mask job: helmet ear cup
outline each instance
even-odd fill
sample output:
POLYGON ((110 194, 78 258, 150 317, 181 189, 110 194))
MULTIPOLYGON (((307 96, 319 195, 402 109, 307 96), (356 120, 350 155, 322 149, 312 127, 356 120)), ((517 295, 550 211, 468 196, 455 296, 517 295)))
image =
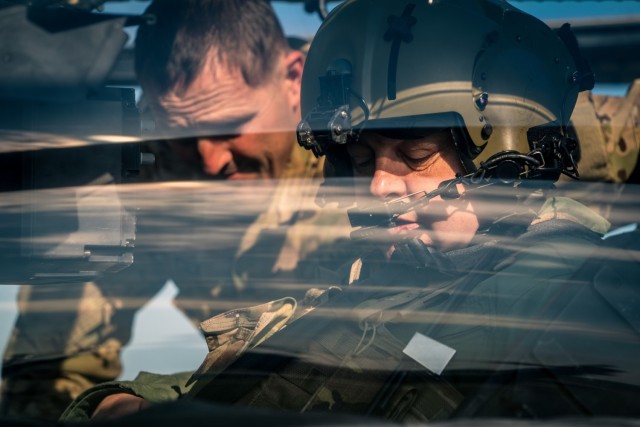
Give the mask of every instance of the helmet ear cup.
MULTIPOLYGON (((481 122, 472 133, 476 146, 488 142, 488 149, 479 157, 478 162, 485 160, 498 152, 513 150, 523 153, 530 151, 526 132, 531 128, 555 121, 565 127, 576 102, 579 87, 572 78, 576 71, 576 65, 566 46, 546 24, 516 9, 505 9, 499 30, 487 35, 474 61, 472 77, 472 97, 481 122)), ((464 117, 468 122, 473 117, 464 117)))

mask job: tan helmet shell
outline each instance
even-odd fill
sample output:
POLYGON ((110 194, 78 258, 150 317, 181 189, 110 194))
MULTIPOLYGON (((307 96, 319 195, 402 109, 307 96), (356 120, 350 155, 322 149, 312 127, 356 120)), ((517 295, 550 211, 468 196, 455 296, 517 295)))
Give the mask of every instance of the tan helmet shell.
MULTIPOLYGON (((369 122, 451 112, 460 115, 478 155, 472 160, 475 166, 492 155, 505 150, 529 151, 526 132, 531 127, 554 121, 567 125, 577 98, 576 66, 566 46, 546 24, 500 0, 347 0, 330 13, 312 42, 303 75, 302 108, 303 117, 315 107, 320 92, 319 79, 336 60, 347 60, 352 66, 352 92, 362 97, 370 111, 369 122), (393 40, 384 37, 394 25, 410 35, 398 44, 395 99, 389 96, 389 73, 393 40), (413 24, 404 25, 398 20, 403 14, 412 17, 413 24)), ((352 122, 355 127, 363 123, 364 113, 354 97, 351 103, 352 122)))

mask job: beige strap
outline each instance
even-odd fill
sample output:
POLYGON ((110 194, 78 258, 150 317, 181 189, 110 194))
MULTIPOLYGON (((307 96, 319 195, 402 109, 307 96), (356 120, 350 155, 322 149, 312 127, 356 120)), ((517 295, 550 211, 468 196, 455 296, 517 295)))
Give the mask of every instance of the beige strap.
POLYGON ((360 278, 361 272, 363 265, 363 263, 362 258, 357 258, 353 263, 350 268, 350 272, 348 281, 348 285, 350 286, 360 278))

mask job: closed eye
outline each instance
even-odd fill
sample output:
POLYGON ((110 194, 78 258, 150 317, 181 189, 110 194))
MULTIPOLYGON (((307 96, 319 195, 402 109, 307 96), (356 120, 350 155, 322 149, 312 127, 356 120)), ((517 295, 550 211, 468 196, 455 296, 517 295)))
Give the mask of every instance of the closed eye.
POLYGON ((435 156, 438 152, 437 147, 433 144, 423 144, 413 144, 406 147, 402 147, 400 151, 400 155, 404 162, 410 167, 415 170, 424 170, 432 163, 436 156, 435 156))
POLYGON ((372 174, 375 161, 374 162, 375 157, 373 151, 364 145, 354 144, 347 147, 347 151, 351 162, 352 167, 355 173, 359 175, 365 175, 372 174))

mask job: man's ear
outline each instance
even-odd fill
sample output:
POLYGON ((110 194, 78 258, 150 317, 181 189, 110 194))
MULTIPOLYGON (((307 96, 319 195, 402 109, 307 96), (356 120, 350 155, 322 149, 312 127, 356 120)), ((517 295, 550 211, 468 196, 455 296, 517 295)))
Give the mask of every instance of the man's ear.
POLYGON ((286 73, 285 78, 286 91, 289 98, 289 104, 293 113, 297 115, 300 113, 300 98, 302 74, 304 66, 305 57, 303 53, 297 50, 290 50, 285 54, 284 61, 284 68, 286 73))

